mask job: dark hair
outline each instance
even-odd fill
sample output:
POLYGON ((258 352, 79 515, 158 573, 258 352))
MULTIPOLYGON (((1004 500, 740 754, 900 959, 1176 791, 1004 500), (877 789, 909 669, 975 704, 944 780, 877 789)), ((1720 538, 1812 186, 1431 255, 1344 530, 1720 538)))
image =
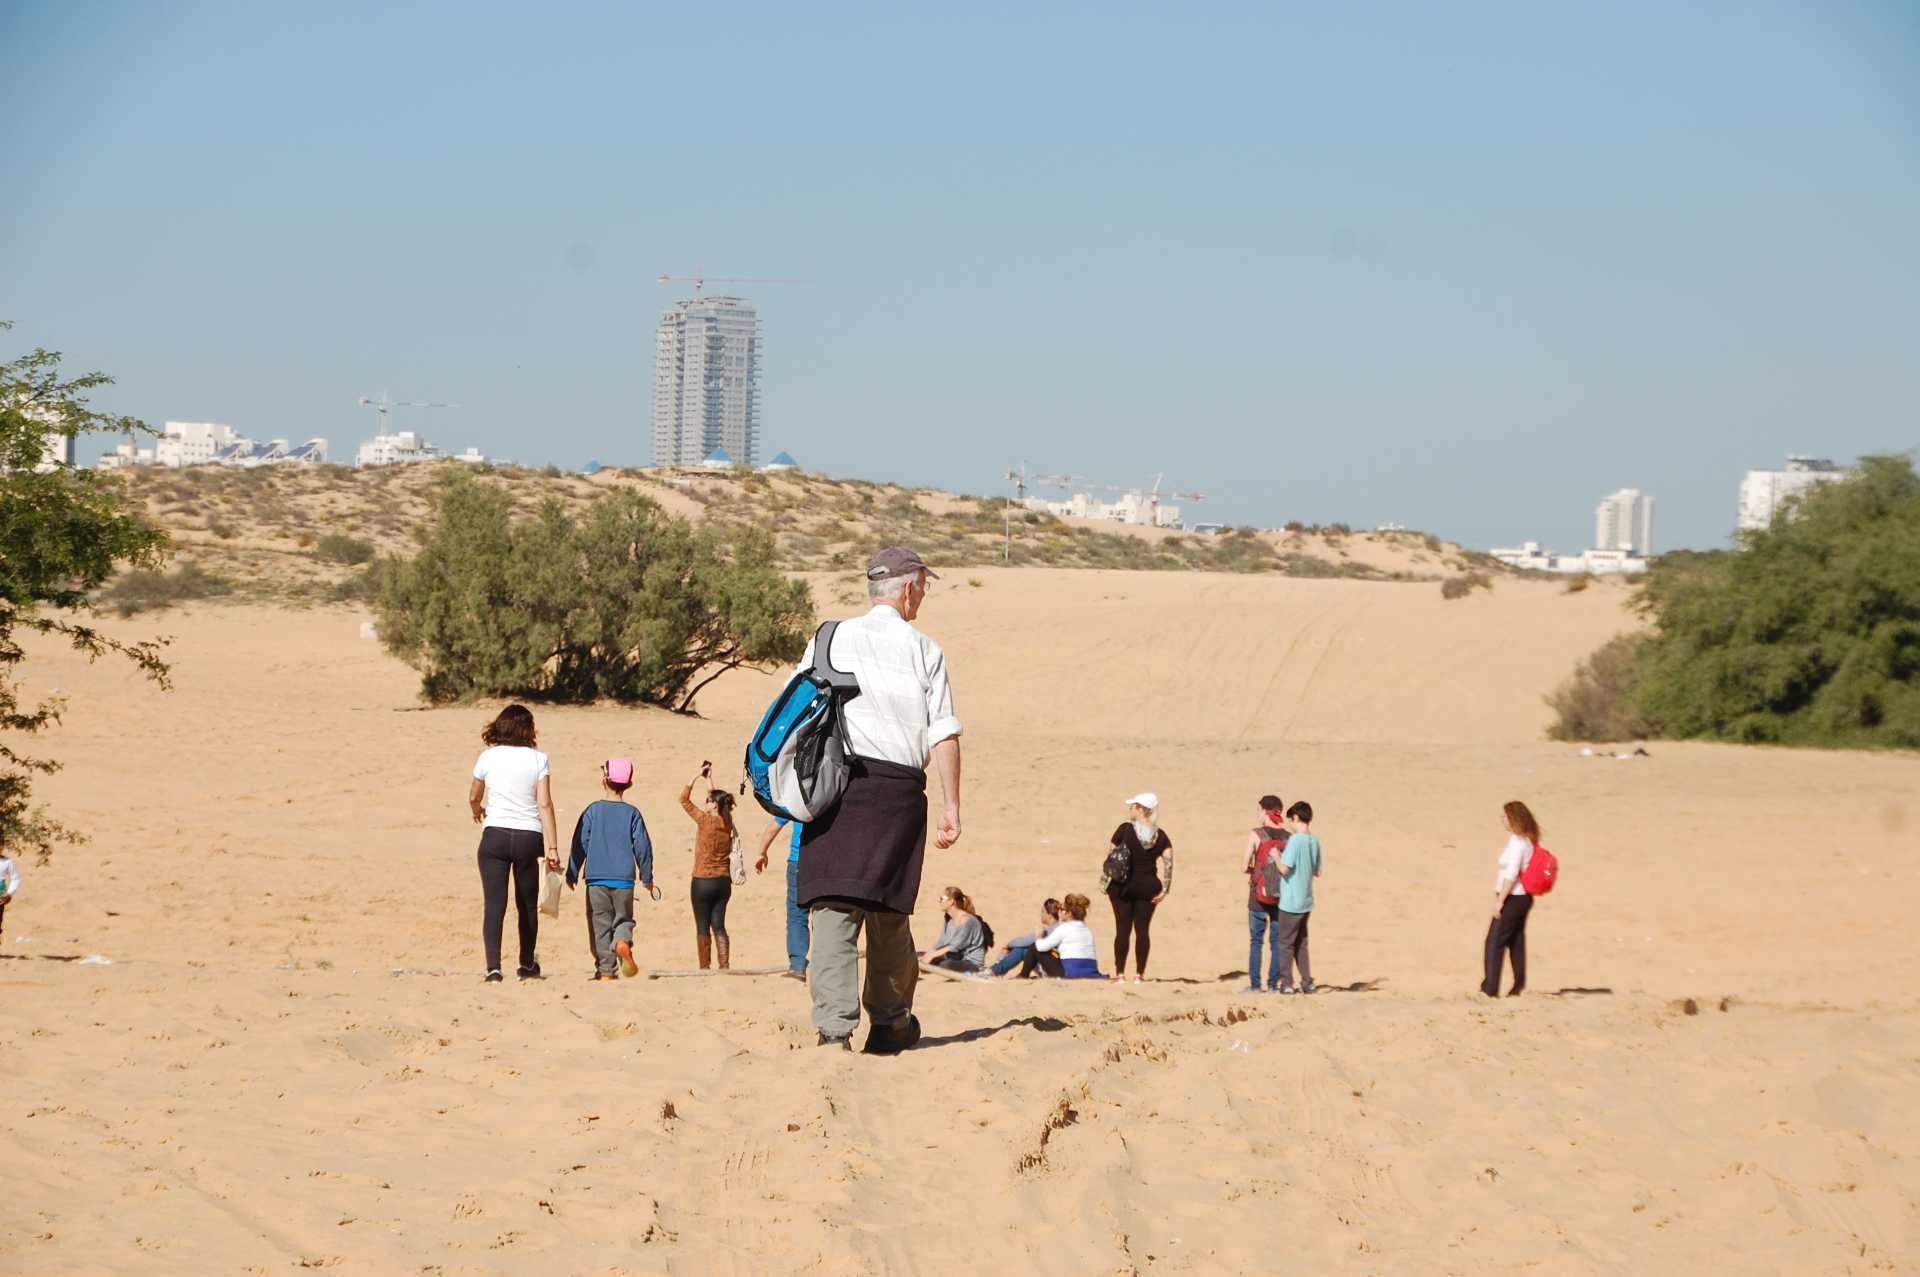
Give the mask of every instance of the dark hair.
POLYGON ((1068 916, 1077 921, 1085 921, 1090 903, 1088 897, 1082 894, 1074 893, 1065 897, 1063 904, 1068 916))
POLYGON ((1281 810, 1284 806, 1283 800, 1279 796, 1272 794, 1262 795, 1258 802, 1262 810, 1281 810))
POLYGON ((1294 802, 1285 812, 1285 817, 1298 819, 1304 823, 1310 824, 1313 818, 1313 811, 1311 805, 1303 800, 1294 802))
POLYGON ((1063 906, 1060 900, 1053 898, 1048 898, 1043 903, 1043 913, 1058 919, 1063 913, 1063 906))
POLYGON ((1537 843, 1542 835, 1538 822, 1527 806, 1522 802, 1515 800, 1504 804, 1503 810, 1509 829, 1533 842, 1537 843))
POLYGON ((533 714, 524 706, 516 703, 506 706, 482 731, 482 741, 488 746, 511 746, 532 747, 536 745, 537 738, 533 714))
POLYGON ((711 794, 717 814, 725 821, 731 824, 733 808, 736 800, 735 795, 729 792, 715 789, 711 794))
POLYGON ((953 903, 963 911, 971 915, 975 915, 976 911, 971 900, 960 888, 950 886, 942 893, 952 899, 953 903))

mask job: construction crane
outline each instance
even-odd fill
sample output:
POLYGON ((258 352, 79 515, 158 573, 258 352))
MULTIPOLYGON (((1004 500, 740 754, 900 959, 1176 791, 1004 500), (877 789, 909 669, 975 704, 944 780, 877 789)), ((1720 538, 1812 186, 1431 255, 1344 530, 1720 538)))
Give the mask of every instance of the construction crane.
POLYGON ((807 282, 799 279, 752 277, 711 277, 698 272, 688 275, 671 275, 663 273, 657 276, 656 283, 690 282, 693 286, 693 301, 700 301, 703 296, 703 285, 709 281, 726 284, 798 284, 807 282))
POLYGON ((378 434, 389 435, 389 416, 390 410, 397 407, 412 408, 453 408, 461 406, 455 403, 432 402, 392 401, 387 397, 387 392, 383 391, 382 396, 377 400, 362 396, 358 401, 359 406, 370 407, 375 410, 379 418, 378 434))

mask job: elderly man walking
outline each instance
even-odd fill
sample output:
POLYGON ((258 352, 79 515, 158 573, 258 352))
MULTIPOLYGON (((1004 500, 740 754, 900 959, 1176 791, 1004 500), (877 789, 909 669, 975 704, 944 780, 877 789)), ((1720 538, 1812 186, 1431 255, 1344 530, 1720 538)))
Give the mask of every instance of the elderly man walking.
MULTIPOLYGON (((909 923, 921 882, 927 829, 926 769, 930 758, 939 774, 945 806, 935 837, 936 847, 950 847, 960 838, 960 721, 956 718, 941 646, 912 626, 934 575, 914 550, 893 546, 874 556, 866 572, 872 611, 836 627, 828 656, 831 667, 856 676, 861 690, 843 706, 852 760, 847 788, 836 808, 804 826, 796 896, 809 913, 812 936, 808 975, 819 1045, 849 1049, 864 1004, 871 1024, 865 1052, 891 1055, 913 1046, 921 1032, 911 1008, 919 971, 909 923), (858 947, 864 929, 868 964, 863 989, 859 980, 858 947)), ((810 644, 801 668, 814 659, 810 644)))

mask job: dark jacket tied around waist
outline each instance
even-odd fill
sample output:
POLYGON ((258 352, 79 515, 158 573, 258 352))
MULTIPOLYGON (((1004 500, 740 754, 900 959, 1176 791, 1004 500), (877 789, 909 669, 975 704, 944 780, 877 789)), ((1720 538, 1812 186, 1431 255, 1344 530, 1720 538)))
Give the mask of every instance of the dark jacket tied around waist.
POLYGON ((797 882, 797 903, 803 907, 824 901, 842 901, 866 908, 910 914, 915 906, 923 870, 927 820, 925 772, 882 760, 855 758, 845 794, 832 812, 804 826, 797 882))

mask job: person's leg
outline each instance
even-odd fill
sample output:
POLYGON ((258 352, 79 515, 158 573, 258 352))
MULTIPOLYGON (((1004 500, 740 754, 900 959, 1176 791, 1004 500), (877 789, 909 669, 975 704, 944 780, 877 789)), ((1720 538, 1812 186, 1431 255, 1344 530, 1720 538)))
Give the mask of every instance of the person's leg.
POLYGON ((690 895, 695 926, 699 970, 711 969, 711 929, 710 896, 707 886, 712 880, 699 878, 692 878, 690 895))
POLYGON ((1268 917, 1262 909, 1255 907, 1248 910, 1248 921, 1250 941, 1250 953, 1248 971, 1251 991, 1257 992, 1261 989, 1260 978, 1260 962, 1262 955, 1263 943, 1268 927, 1268 917))
POLYGON ((876 1028, 901 1029, 906 1027, 911 1012, 918 974, 918 959, 910 929, 910 916, 902 913, 871 912, 866 915, 867 967, 862 999, 871 1024, 876 1028))
POLYGON ((808 982, 812 1005, 812 1023, 819 1032, 829 1038, 846 1038, 858 1028, 860 1018, 858 948, 863 915, 850 907, 836 904, 817 904, 809 912, 811 942, 809 955, 808 982))
POLYGON ((731 879, 716 879, 718 886, 715 902, 711 911, 711 920, 717 965, 720 970, 730 969, 730 937, 726 927, 726 911, 732 892, 731 879))
MULTIPOLYGON (((1305 915, 1277 911, 1276 926, 1279 942, 1278 966, 1280 988, 1289 991, 1296 987, 1294 981, 1295 958, 1299 947, 1300 931, 1305 915)), ((1305 984, 1305 976, 1303 971, 1301 983, 1305 984)))
MULTIPOLYGON (((1508 944, 1510 950, 1513 978, 1509 992, 1509 996, 1521 993, 1526 985, 1526 925, 1533 902, 1532 896, 1517 897, 1518 903, 1514 910, 1515 920, 1512 927, 1508 944)), ((1513 903, 1515 898, 1509 896, 1509 903, 1513 903)))
POLYGON ((1150 951, 1150 931, 1152 919, 1157 906, 1151 899, 1134 903, 1134 956, 1136 977, 1144 978, 1150 951))
POLYGON ((611 957, 607 926, 605 893, 608 889, 588 884, 585 888, 586 920, 590 952, 594 962, 596 974, 609 974, 611 964, 603 958, 603 952, 611 957))
POLYGON ((1004 976, 1016 966, 1025 966, 1035 951, 1032 946, 1020 945, 1011 947, 1005 955, 993 963, 990 968, 992 974, 996 976, 1004 976))
POLYGON ((1124 968, 1127 960, 1133 919, 1133 904, 1117 893, 1109 896, 1115 920, 1113 947, 1114 957, 1114 975, 1116 979, 1124 975, 1124 968))
POLYGON ((1286 981, 1287 973, 1282 933, 1280 927, 1280 912, 1277 905, 1262 906, 1269 919, 1269 948, 1267 985, 1270 990, 1278 987, 1286 981))
POLYGON ((538 909, 540 888, 544 865, 539 849, 541 834, 531 834, 522 842, 530 842, 533 848, 533 856, 520 855, 513 863, 513 880, 519 939, 519 968, 523 971, 537 971, 536 951, 539 916, 538 909))
POLYGON ((487 972, 500 971, 500 960, 511 863, 504 855, 499 854, 497 831, 487 828, 482 835, 476 859, 483 889, 483 943, 487 972))
POLYGON ((1494 917, 1490 920, 1484 944, 1484 972, 1481 990, 1486 996, 1497 997, 1504 958, 1504 950, 1501 932, 1502 917, 1494 917))
POLYGON ((607 888, 611 903, 612 925, 612 938, 615 943, 625 942, 631 946, 635 925, 633 907, 635 888, 607 888))
POLYGON ((1311 913, 1298 914, 1298 929, 1294 947, 1293 959, 1298 968, 1300 987, 1303 991, 1310 991, 1315 987, 1311 971, 1308 940, 1311 913))
POLYGON ((790 859, 787 863, 786 929, 789 970, 804 973, 807 968, 809 940, 808 913, 797 905, 798 862, 790 859))

